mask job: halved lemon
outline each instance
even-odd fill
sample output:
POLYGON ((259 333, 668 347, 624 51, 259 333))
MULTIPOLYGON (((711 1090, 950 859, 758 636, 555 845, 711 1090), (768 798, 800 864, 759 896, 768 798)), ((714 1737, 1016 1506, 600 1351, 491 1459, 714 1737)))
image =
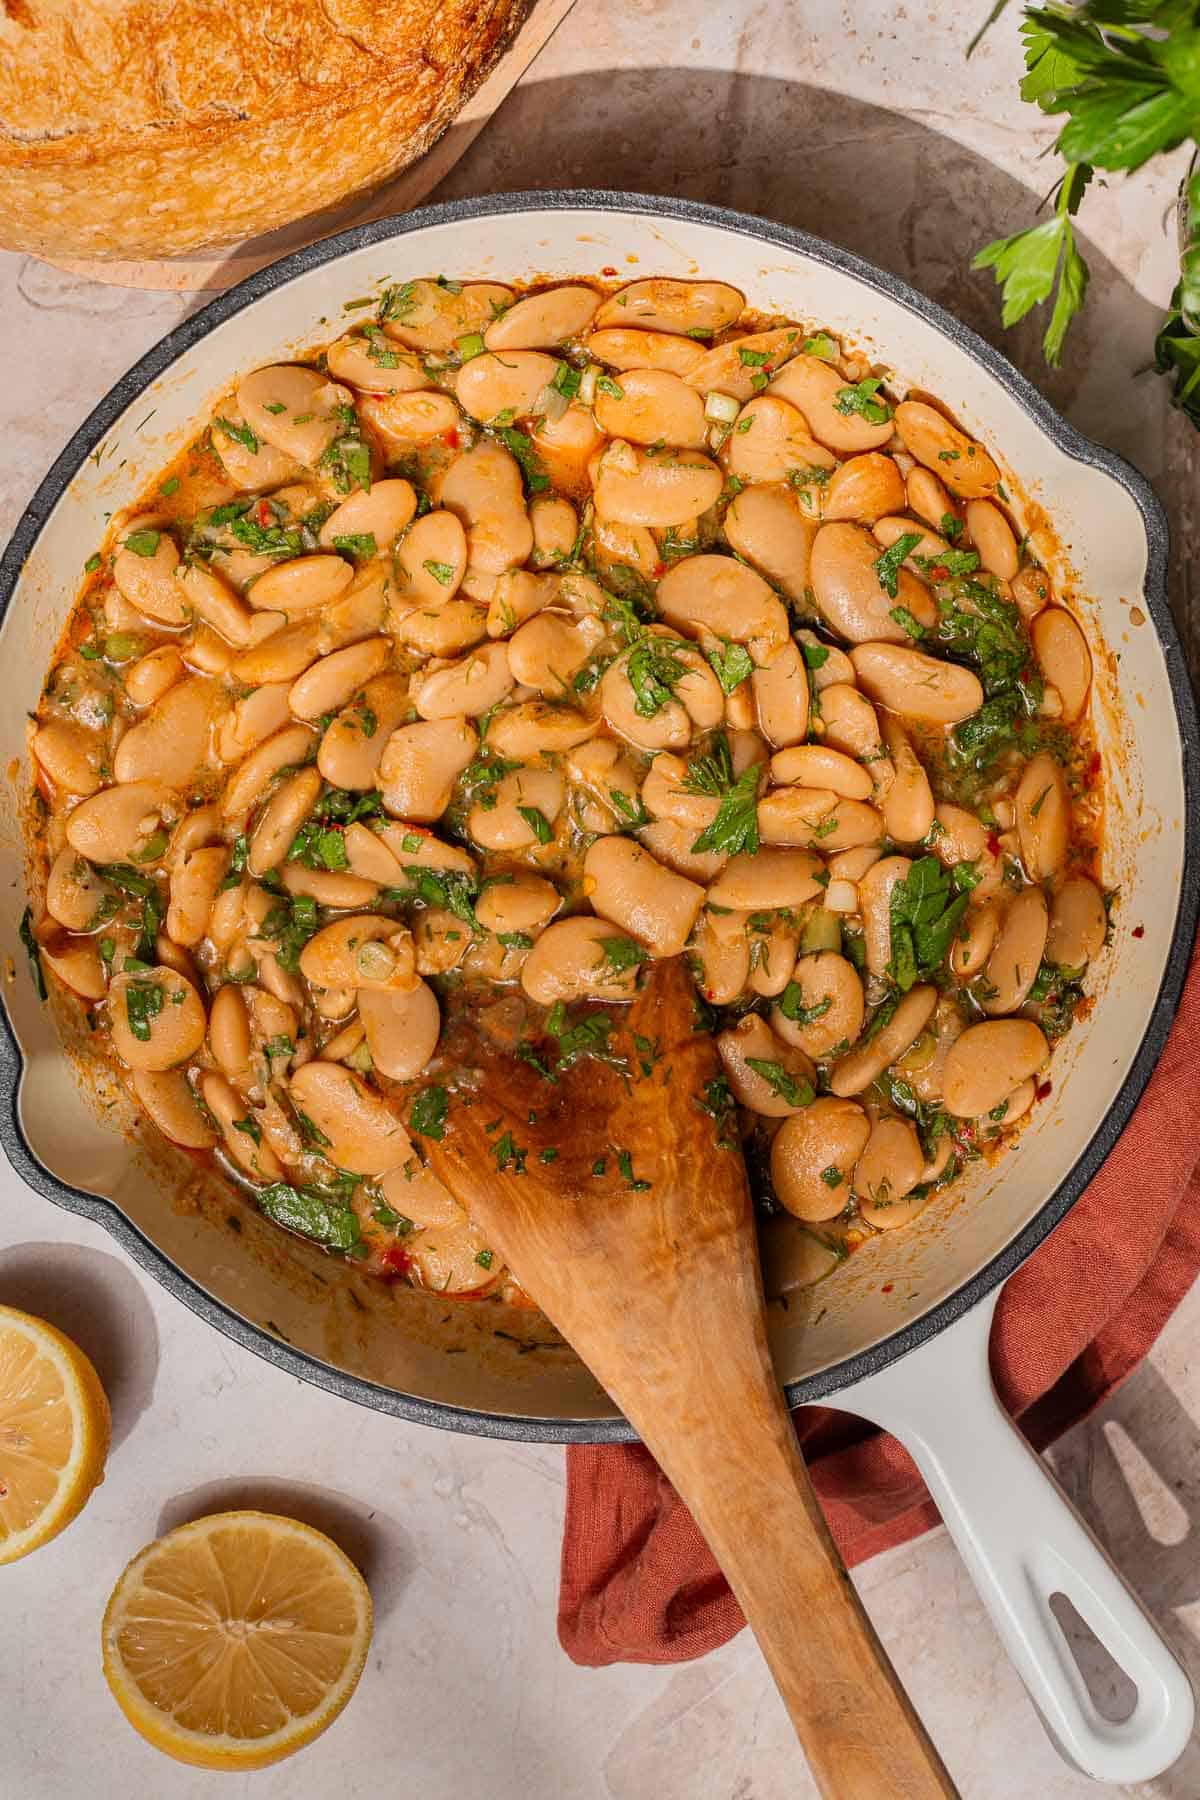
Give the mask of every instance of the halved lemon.
POLYGON ((254 1769, 281 1760, 317 1737, 339 1715, 355 1689, 369 1651, 373 1609, 366 1582, 348 1557, 326 1535, 298 1521, 253 1510, 212 1515, 178 1527, 140 1552, 122 1574, 107 1606, 102 1629, 103 1667, 108 1684, 127 1719, 149 1743, 180 1761, 212 1770, 254 1769))
POLYGON ((13 1562, 51 1540, 76 1517, 103 1476, 111 1433, 110 1407, 93 1365, 81 1349, 55 1327, 30 1315, 0 1304, 0 1565, 13 1562))

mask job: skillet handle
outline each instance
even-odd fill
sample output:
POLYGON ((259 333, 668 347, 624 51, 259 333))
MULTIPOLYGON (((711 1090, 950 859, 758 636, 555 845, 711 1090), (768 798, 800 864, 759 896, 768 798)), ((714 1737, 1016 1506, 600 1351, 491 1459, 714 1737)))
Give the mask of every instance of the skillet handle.
POLYGON ((998 1401, 991 1379, 987 1348, 998 1292, 913 1353, 837 1393, 835 1402, 892 1432, 912 1454, 987 1610, 1050 1735, 1065 1758, 1094 1779, 1115 1784, 1146 1782, 1166 1770, 1184 1751, 1192 1731, 1195 1703, 1189 1680, 1153 1623, 998 1401), (1056 1592, 1065 1595, 1137 1688, 1137 1704, 1128 1719, 1113 1724, 1097 1712, 1049 1602, 1056 1592))

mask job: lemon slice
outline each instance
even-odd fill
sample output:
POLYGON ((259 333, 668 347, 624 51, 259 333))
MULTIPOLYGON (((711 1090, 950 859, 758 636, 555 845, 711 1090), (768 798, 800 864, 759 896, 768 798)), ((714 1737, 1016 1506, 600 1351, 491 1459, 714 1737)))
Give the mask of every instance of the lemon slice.
POLYGON ((47 1322, 0 1304, 0 1565, 13 1562, 51 1540, 76 1517, 102 1478, 111 1435, 109 1404, 93 1365, 77 1345, 47 1322))
POLYGON ((311 1741, 332 1723, 352 1695, 369 1652, 373 1611, 365 1580, 343 1552, 321 1532, 296 1521, 251 1510, 212 1515, 179 1527, 140 1552, 122 1574, 107 1606, 102 1629, 104 1673, 115 1698, 133 1727, 155 1747, 182 1762, 214 1770, 254 1769, 279 1761, 311 1741))

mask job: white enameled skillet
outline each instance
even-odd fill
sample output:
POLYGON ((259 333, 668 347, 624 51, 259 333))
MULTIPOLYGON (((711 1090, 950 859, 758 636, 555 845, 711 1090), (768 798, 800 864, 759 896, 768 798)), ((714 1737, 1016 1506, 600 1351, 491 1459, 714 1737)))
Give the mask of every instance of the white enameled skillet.
MULTIPOLYGON (((979 1167, 961 1196, 931 1205, 914 1226, 863 1251, 800 1305, 771 1310, 777 1368, 793 1402, 827 1399, 894 1430, 914 1455, 1014 1660, 1063 1755, 1100 1781, 1146 1781, 1180 1755, 1192 1727, 1193 1695, 1175 1659, 995 1400, 986 1363, 989 1326, 1001 1285, 1070 1210, 1126 1123, 1164 1044, 1186 971, 1200 896, 1196 713, 1165 596, 1166 528, 1157 500, 1133 469, 1071 430, 1000 355, 912 289, 824 242, 761 220, 672 199, 553 191, 457 203, 363 226, 262 270, 178 326, 118 384, 75 435, 43 481, 0 562, 3 760, 24 757, 26 721, 86 558, 103 538, 106 519, 179 448, 238 372, 321 345, 357 315, 343 308, 386 282, 436 272, 498 279, 649 274, 717 277, 741 287, 754 307, 841 331, 911 387, 933 392, 1000 460, 1017 507, 1044 505, 1064 547, 1057 578, 1072 591, 1091 636, 1117 655, 1097 660, 1096 717, 1110 799, 1106 879, 1121 889, 1114 943, 1094 975, 1095 1009, 1055 1059, 1054 1094, 997 1168, 979 1167), (1048 1600, 1063 1592, 1137 1685, 1134 1712, 1117 1725, 1096 1712, 1048 1600)), ((1 1132, 10 1158, 31 1188, 105 1225, 142 1266, 220 1330, 291 1372, 356 1402, 450 1429, 531 1440, 614 1441, 631 1434, 583 1367, 529 1315, 374 1284, 259 1220, 179 1154, 121 1135, 123 1096, 110 1085, 100 1106, 86 1042, 70 1031, 64 1057, 61 1017, 21 981, 5 990, 7 1030, 0 1041, 1 1132)), ((6 948, 20 962, 20 783, 6 787, 0 824, 7 861, 6 948)))

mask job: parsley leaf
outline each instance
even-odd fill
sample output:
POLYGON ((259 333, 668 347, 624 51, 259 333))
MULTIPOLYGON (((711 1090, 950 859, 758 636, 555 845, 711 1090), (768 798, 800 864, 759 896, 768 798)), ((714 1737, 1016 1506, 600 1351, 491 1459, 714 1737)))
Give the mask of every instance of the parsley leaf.
POLYGON ((672 697, 675 687, 688 671, 677 655, 684 646, 675 640, 646 634, 638 639, 630 651, 626 665, 627 676, 635 695, 634 709, 640 718, 654 717, 672 697))
POLYGON ((409 1123, 413 1131, 439 1142, 443 1140, 449 1101, 447 1090, 440 1086, 430 1086, 417 1095, 410 1112, 409 1123))
POLYGON ((778 1061, 747 1057, 747 1066, 767 1082, 773 1093, 783 1099, 788 1105, 802 1107, 811 1104, 816 1092, 807 1080, 793 1076, 778 1061))
POLYGON ((933 856, 925 856, 914 861, 906 878, 892 889, 890 906, 892 955, 887 970, 901 992, 906 992, 922 977, 933 973, 943 964, 969 901, 969 892, 960 892, 950 872, 933 856))
POLYGON ((317 1187, 299 1188, 280 1182, 261 1190, 257 1196, 259 1209, 276 1223, 329 1249, 349 1252, 360 1242, 361 1236, 358 1218, 353 1209, 337 1196, 325 1193, 317 1187))
POLYGON ((889 598, 897 599, 899 574, 903 563, 922 542, 922 534, 915 532, 905 532, 875 560, 873 565, 880 587, 889 598))
POLYGON ((28 956, 31 975, 39 1001, 44 1001, 49 997, 40 954, 40 948, 35 937, 32 922, 32 909, 27 905, 20 920, 19 936, 28 956))
POLYGON ((892 410, 886 399, 878 396, 883 384, 883 377, 868 377, 856 384, 842 386, 834 396, 834 409, 843 416, 859 415, 869 424, 880 425, 887 423, 892 417, 892 410))
POLYGON ((753 664, 748 650, 741 644, 728 642, 721 648, 706 648, 705 653, 706 658, 716 674, 723 691, 727 696, 753 673, 753 664))
POLYGON ((702 854, 723 852, 732 855, 757 853, 760 843, 757 813, 757 798, 761 769, 759 765, 751 765, 737 779, 722 800, 717 815, 691 845, 692 854, 702 854))
POLYGON ((518 806, 516 810, 530 829, 538 843, 544 845, 553 842, 554 832, 550 823, 538 808, 518 806))
POLYGON ((975 269, 992 269, 1003 294, 1002 323, 1007 329, 1054 294, 1054 303, 1042 342, 1045 359, 1052 367, 1060 363, 1067 330, 1085 302, 1089 270, 1077 247, 1072 222, 1093 171, 1084 161, 1070 163, 1060 183, 1053 217, 1007 238, 994 240, 978 252, 971 266, 975 269))

